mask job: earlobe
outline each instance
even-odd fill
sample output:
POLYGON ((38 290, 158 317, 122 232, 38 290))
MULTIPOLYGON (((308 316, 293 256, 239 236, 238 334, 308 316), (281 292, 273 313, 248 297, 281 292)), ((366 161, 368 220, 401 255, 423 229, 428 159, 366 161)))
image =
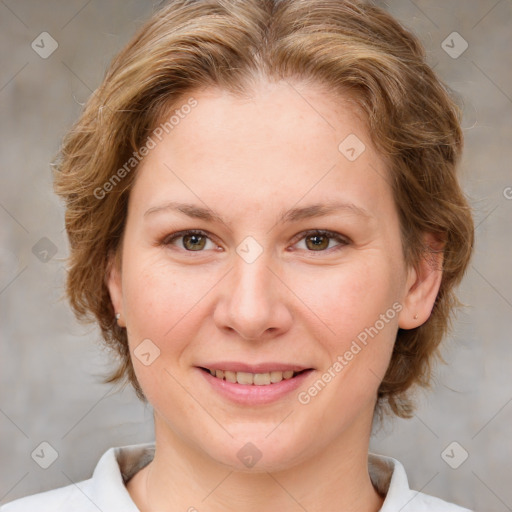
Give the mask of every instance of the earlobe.
POLYGON ((442 282, 443 251, 439 241, 434 235, 429 233, 424 235, 425 252, 423 256, 414 268, 410 268, 407 280, 403 308, 400 314, 398 323, 400 328, 405 329, 413 329, 425 323, 429 318, 442 282))
POLYGON ((109 258, 105 279, 106 284, 108 288, 115 315, 115 319, 120 327, 125 327, 123 316, 122 285, 120 263, 116 255, 112 253, 109 258))

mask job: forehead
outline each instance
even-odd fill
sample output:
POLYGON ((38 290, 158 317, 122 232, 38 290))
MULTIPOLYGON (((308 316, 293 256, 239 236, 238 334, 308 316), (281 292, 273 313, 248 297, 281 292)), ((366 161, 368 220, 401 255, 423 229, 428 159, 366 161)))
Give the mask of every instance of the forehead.
POLYGON ((390 193, 384 161, 371 145, 363 117, 359 114, 351 100, 329 92, 323 87, 288 81, 274 83, 261 82, 246 96, 236 96, 226 90, 211 88, 191 92, 174 105, 167 118, 174 116, 173 126, 147 155, 139 168, 133 193, 136 201, 146 204, 186 197, 192 199, 208 198, 223 207, 232 207, 238 202, 256 211, 303 201, 357 199, 366 203, 370 209, 377 210, 390 193), (180 111, 180 106, 189 103, 196 106, 180 111))

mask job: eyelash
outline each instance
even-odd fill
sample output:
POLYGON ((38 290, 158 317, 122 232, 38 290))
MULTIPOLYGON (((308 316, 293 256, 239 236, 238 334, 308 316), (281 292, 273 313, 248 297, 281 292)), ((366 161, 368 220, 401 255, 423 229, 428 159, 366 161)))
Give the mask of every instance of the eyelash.
MULTIPOLYGON (((348 238, 334 231, 319 229, 315 229, 313 230, 308 230, 300 233, 294 240, 293 245, 306 238, 309 236, 316 235, 324 236, 328 238, 333 239, 340 243, 340 245, 319 251, 307 250, 310 253, 328 253, 334 250, 338 250, 347 245, 351 242, 348 238)), ((167 246, 172 245, 174 241, 187 235, 198 235, 203 236, 214 242, 209 234, 203 230, 193 229, 181 231, 168 235, 162 240, 161 245, 167 246)), ((205 250, 193 251, 182 248, 182 250, 188 253, 200 253, 205 250)))

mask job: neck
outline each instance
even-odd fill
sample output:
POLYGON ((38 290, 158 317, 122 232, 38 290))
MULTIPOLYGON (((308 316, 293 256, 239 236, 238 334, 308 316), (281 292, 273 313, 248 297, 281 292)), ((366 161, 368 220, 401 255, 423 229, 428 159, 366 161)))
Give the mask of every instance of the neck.
POLYGON ((212 511, 217 512, 279 510, 283 512, 335 510, 377 512, 381 508, 383 499, 374 488, 368 474, 367 457, 371 424, 362 432, 360 424, 355 425, 351 432, 347 432, 334 444, 327 446, 325 450, 290 468, 278 471, 242 472, 225 466, 193 448, 171 431, 155 417, 156 450, 154 460, 135 476, 128 486, 129 491, 141 512, 156 510, 167 512, 187 511, 192 512, 212 511))

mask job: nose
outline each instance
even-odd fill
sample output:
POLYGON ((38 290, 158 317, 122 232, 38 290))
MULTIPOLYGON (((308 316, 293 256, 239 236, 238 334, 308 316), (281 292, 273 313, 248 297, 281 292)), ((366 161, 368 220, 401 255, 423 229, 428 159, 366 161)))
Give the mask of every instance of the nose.
POLYGON ((262 340, 277 336, 285 332, 292 326, 292 315, 288 303, 290 292, 270 265, 271 261, 266 257, 264 252, 257 260, 249 263, 242 258, 236 255, 233 269, 226 278, 221 288, 221 296, 218 301, 215 309, 214 318, 217 327, 222 330, 235 331, 243 339, 255 341, 262 340))

